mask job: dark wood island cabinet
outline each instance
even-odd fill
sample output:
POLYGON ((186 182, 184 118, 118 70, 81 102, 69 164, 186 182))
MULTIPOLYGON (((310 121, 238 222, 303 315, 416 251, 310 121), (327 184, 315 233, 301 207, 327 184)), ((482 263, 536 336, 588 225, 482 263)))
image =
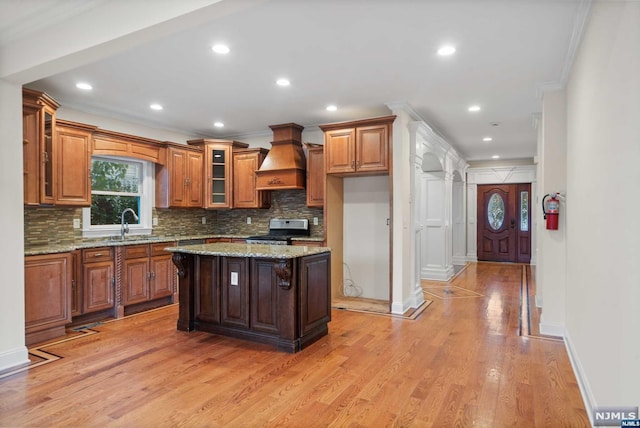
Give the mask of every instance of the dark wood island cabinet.
POLYGON ((292 353, 299 351, 328 333, 328 323, 331 319, 330 302, 330 249, 323 247, 307 247, 228 243, 215 243, 166 248, 173 254, 173 262, 178 267, 179 283, 179 314, 177 329, 185 331, 199 330, 274 345, 280 350, 292 353))

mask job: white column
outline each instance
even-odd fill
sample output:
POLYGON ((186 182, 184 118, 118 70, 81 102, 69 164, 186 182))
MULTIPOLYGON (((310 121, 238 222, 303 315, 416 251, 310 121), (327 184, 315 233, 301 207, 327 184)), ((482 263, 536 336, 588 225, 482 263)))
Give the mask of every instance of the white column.
MULTIPOLYGON (((564 336, 565 325, 566 287, 566 203, 561 199, 558 230, 546 230, 545 220, 538 221, 538 264, 536 270, 537 287, 542 288, 541 293, 544 298, 540 322, 540 333, 558 336, 564 336)), ((543 100, 542 143, 539 160, 543 186, 539 195, 540 201, 545 194, 556 191, 566 193, 566 110, 565 91, 545 92, 543 100)))
POLYGON ((422 237, 422 248, 421 279, 446 281, 453 276, 453 267, 450 262, 451 258, 450 253, 451 249, 450 242, 451 236, 447 218, 450 211, 447 207, 447 182, 451 185, 451 180, 446 178, 446 172, 422 174, 422 189, 421 216, 424 226, 422 237))
POLYGON ((466 237, 467 241, 467 254, 466 259, 470 262, 477 262, 477 187, 476 183, 467 181, 467 233, 466 237))
POLYGON ((465 221, 465 216, 464 183, 459 176, 454 176, 452 199, 452 212, 453 222, 452 237, 453 241, 452 262, 453 265, 464 265, 466 262, 466 236, 465 232, 466 228, 465 221))

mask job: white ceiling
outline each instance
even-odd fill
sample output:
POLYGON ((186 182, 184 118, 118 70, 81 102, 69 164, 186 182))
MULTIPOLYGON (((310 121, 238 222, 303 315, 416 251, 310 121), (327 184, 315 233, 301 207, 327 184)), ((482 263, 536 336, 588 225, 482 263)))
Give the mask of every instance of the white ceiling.
MULTIPOLYGON (((407 102, 467 160, 486 160, 496 153, 503 159, 530 158, 536 154, 536 134, 531 116, 542 109, 536 89, 551 82, 562 83, 583 18, 581 14, 583 0, 305 0, 268 0, 246 9, 107 58, 100 61, 39 80, 26 86, 46 91, 64 106, 182 132, 218 138, 269 131, 268 125, 293 122, 309 127, 321 124, 390 114, 388 103, 407 102), (454 44, 458 50, 452 57, 439 57, 435 51, 444 43, 454 44), (218 41, 228 44, 232 52, 225 56, 215 55, 209 47, 218 41), (89 93, 78 91, 74 85, 80 80, 91 83, 95 89, 89 93), (291 80, 291 86, 282 89, 274 81, 283 75, 291 80), (161 103, 165 109, 159 113, 148 109, 151 102, 161 103), (481 105, 482 111, 470 114, 466 109, 473 104, 481 105), (337 104, 338 112, 326 112, 327 104, 337 104), (213 121, 225 122, 224 129, 213 128, 213 121), (482 142, 484 136, 492 136, 493 142, 482 142)), ((30 12, 20 9, 19 4, 34 5, 33 1, 0 0, 1 7, 13 3, 12 14, 28 21, 30 12)), ((15 23, 0 12, 0 35, 15 37, 15 23)), ((76 3, 80 0, 56 0, 55 4, 76 3)))

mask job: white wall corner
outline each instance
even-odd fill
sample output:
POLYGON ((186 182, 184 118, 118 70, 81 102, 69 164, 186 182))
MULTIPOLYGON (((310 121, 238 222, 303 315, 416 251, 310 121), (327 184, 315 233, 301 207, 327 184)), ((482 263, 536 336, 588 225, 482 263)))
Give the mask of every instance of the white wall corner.
POLYGON ((29 364, 28 351, 25 346, 13 349, 0 353, 0 372, 28 365, 29 364))
POLYGON ((594 395, 590 386, 584 370, 579 359, 572 340, 568 331, 565 329, 564 336, 564 342, 574 374, 577 380, 578 384, 586 410, 588 416, 591 424, 594 425, 593 416, 593 409, 598 407, 594 395))

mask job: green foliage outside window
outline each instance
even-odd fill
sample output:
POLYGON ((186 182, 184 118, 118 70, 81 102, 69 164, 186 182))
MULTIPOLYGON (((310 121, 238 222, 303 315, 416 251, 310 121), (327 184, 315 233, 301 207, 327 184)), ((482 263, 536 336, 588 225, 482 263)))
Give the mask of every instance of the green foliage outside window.
MULTIPOLYGON (((139 193, 140 168, 139 164, 120 161, 111 161, 92 159, 92 184, 91 225, 108 225, 121 224, 121 214, 126 208, 131 208, 139 215, 140 197, 139 193)), ((137 223, 131 214, 127 214, 126 221, 131 224, 137 223)))

